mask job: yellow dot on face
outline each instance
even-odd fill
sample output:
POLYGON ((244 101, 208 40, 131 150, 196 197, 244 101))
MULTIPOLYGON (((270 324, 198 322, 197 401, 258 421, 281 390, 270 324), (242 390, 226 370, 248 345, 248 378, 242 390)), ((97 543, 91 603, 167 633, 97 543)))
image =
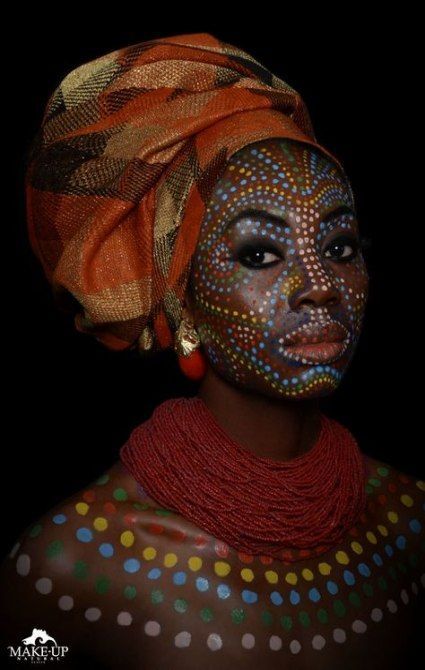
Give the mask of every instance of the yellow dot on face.
POLYGON ((397 513, 393 511, 389 511, 387 515, 388 518, 391 523, 397 523, 399 518, 397 513))
POLYGON ((359 554, 363 553, 363 549, 362 545, 358 542, 357 541, 354 541, 351 543, 351 547, 353 551, 357 554, 359 554))
POLYGON ((343 564, 345 565, 349 563, 349 558, 345 551, 337 551, 335 557, 338 563, 343 564))
POLYGON ((155 558, 157 554, 157 550, 153 547, 147 547, 143 550, 142 554, 146 561, 147 560, 151 560, 155 558))
POLYGON ((203 562, 201 558, 196 556, 191 556, 188 560, 188 564, 189 568, 193 571, 198 571, 202 566, 203 562))
POLYGON ((127 530, 122 533, 120 537, 121 544, 126 547, 131 547, 133 544, 135 539, 134 535, 131 531, 127 530))
POLYGON ((379 524, 377 527, 380 533, 384 536, 388 536, 388 530, 385 525, 379 524))
POLYGON ((252 570, 248 568, 243 568, 240 573, 243 580, 247 582, 250 582, 254 580, 254 574, 252 570))
POLYGON ((318 566, 319 572, 323 575, 329 575, 331 571, 331 565, 325 562, 321 562, 318 566))
POLYGON ((165 567, 173 567, 177 564, 178 559, 177 555, 173 553, 167 553, 164 557, 163 563, 165 567))
POLYGON ((216 574, 221 577, 226 576, 230 573, 231 569, 231 567, 229 563, 222 561, 216 561, 214 564, 214 569, 216 574))
POLYGON ((297 584, 298 579, 296 573, 292 572, 288 572, 285 577, 285 579, 289 584, 293 585, 297 584))
POLYGON ((89 505, 87 503, 83 502, 78 502, 75 506, 75 508, 78 514, 82 515, 86 515, 89 509, 89 505))
POLYGON ((425 481, 421 480, 418 480, 416 483, 416 485, 420 490, 425 491, 425 481))
POLYGON ((102 517, 98 517, 93 521, 93 525, 95 529, 99 531, 103 531, 107 529, 108 525, 108 521, 104 518, 102 517))
POLYGON ((271 570, 269 570, 265 572, 265 575, 266 579, 269 583, 276 584, 278 581, 278 575, 275 571, 271 570))
POLYGON ((412 507, 414 502, 411 496, 405 494, 400 497, 401 502, 407 507, 412 507))
POLYGON ((374 533, 370 531, 369 530, 366 534, 366 537, 370 543, 375 544, 377 544, 377 539, 374 533))
POLYGON ((309 569, 306 568, 302 570, 302 574, 303 578, 307 581, 311 581, 314 579, 314 575, 312 571, 309 569))

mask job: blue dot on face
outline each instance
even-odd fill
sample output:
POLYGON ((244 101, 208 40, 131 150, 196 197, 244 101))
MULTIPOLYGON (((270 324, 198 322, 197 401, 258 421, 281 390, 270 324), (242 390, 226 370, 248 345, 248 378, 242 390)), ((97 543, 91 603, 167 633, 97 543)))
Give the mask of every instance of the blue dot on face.
POLYGON ((404 550, 406 546, 406 540, 405 536, 401 535, 397 537, 396 541, 396 545, 399 549, 404 550))
POLYGON ((392 549, 391 545, 387 544, 386 546, 385 544, 385 550, 386 554, 390 557, 394 554, 393 547, 392 549))
POLYGON ((416 533, 420 533, 422 526, 418 519, 413 519, 409 521, 409 526, 412 532, 416 533))
POLYGON ((209 580, 203 577, 198 577, 196 580, 196 587, 199 591, 203 592, 208 590, 209 588, 209 580))
POLYGON ((158 579, 161 575, 162 572, 161 569, 157 568, 152 568, 148 573, 148 578, 153 580, 158 579))
POLYGON ((296 590, 292 589, 290 593, 290 600, 291 604, 295 605, 299 603, 300 601, 300 596, 298 592, 296 590))
POLYGON ((108 543, 102 543, 99 547, 99 552, 103 557, 108 558, 114 555, 114 549, 112 544, 108 543))
POLYGON ((283 603, 283 599, 282 595, 278 592, 277 591, 273 591, 270 595, 270 599, 273 604, 277 606, 281 605, 283 603))
POLYGON ((250 604, 257 602, 258 598, 257 592, 256 594, 255 592, 245 589, 242 592, 242 598, 245 603, 250 604))
POLYGON ((383 562, 381 557, 378 553, 374 553, 373 555, 373 559, 376 565, 378 566, 382 566, 383 564, 383 562))
POLYGON ((219 584, 217 588, 217 593, 220 599, 225 599, 229 597, 231 593, 231 591, 229 587, 225 584, 219 584))
POLYGON ((124 561, 124 569, 126 572, 133 573, 137 572, 140 568, 140 561, 134 558, 130 558, 124 561))
POLYGON ((352 572, 348 570, 344 570, 343 577, 344 575, 344 581, 345 581, 347 585, 351 586, 355 584, 355 577, 352 572))
POLYGON ((83 527, 82 527, 77 530, 76 535, 77 539, 82 542, 86 542, 84 543, 90 542, 93 538, 93 534, 91 530, 87 528, 83 527))
POLYGON ((314 587, 309 590, 309 597, 313 602, 317 602, 321 599, 321 595, 317 588, 314 587))
POLYGON ((53 518, 53 522, 56 524, 60 525, 66 522, 67 518, 66 515, 62 514, 56 514, 53 518))
POLYGON ((187 580, 187 576, 185 572, 183 571, 179 571, 173 574, 173 583, 176 585, 183 585, 185 584, 187 580))
POLYGON ((332 580, 328 580, 327 583, 327 589, 330 594, 333 595, 337 594, 339 589, 338 590, 338 585, 333 581, 332 580))
POLYGON ((358 570, 361 575, 367 577, 369 577, 371 573, 371 572, 368 566, 364 563, 360 563, 358 566, 358 570))

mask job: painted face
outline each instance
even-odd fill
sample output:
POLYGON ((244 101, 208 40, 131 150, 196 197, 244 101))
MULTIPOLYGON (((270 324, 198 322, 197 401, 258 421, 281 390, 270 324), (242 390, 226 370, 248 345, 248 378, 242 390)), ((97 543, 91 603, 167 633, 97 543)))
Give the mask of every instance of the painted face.
POLYGON ((284 140, 270 140, 247 146, 233 156, 213 192, 201 228, 193 261, 189 287, 190 308, 208 361, 218 374, 237 386, 274 397, 309 398, 326 394, 335 389, 349 363, 359 337, 367 294, 368 277, 361 251, 352 191, 347 179, 331 160, 307 145, 284 140))

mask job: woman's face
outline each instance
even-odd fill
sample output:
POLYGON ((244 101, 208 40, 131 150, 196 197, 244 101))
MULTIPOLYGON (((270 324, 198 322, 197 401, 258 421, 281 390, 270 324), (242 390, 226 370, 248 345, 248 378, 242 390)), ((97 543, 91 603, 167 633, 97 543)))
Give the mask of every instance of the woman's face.
POLYGON ((307 145, 283 140, 270 140, 248 146, 234 155, 214 190, 203 221, 193 262, 189 287, 189 304, 208 362, 216 372, 234 385, 270 396, 303 399, 327 394, 336 388, 353 354, 360 332, 367 294, 368 278, 360 247, 358 227, 351 188, 347 179, 328 158, 307 145))

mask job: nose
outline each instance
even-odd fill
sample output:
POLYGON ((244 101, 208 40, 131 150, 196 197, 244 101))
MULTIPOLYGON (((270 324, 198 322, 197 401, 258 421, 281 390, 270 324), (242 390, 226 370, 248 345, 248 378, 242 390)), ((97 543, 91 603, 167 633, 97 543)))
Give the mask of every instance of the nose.
POLYGON ((289 305, 292 310, 297 310, 304 306, 310 306, 319 307, 335 305, 339 303, 341 298, 339 290, 334 286, 333 282, 327 281, 323 281, 317 284, 308 282, 303 285, 299 290, 294 292, 289 298, 289 305))

